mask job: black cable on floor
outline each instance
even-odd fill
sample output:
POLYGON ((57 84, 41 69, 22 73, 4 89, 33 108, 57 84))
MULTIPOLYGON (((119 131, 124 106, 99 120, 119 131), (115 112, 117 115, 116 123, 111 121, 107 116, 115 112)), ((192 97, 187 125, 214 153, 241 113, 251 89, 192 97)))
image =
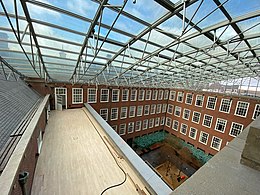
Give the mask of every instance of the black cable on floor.
POLYGON ((126 182, 127 176, 126 172, 123 169, 118 163, 118 162, 110 149, 107 144, 104 140, 102 136, 99 132, 98 130, 90 118, 85 110, 83 109, 84 112, 93 126, 100 137, 109 151, 117 165, 124 174, 124 180, 121 182, 117 184, 112 185, 104 189, 101 193, 101 195, 102 195, 108 190, 112 188, 117 187, 124 184, 126 182))

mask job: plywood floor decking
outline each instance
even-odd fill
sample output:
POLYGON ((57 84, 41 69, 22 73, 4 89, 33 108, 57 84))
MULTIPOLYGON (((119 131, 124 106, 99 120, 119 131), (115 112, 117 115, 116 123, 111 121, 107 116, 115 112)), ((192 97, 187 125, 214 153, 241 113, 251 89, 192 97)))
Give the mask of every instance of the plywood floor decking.
MULTIPOLYGON (((49 123, 46 128, 42 150, 37 163, 31 194, 39 194, 56 195, 54 194, 69 195, 88 194, 92 195, 99 194, 106 188, 114 184, 121 183, 124 179, 124 175, 117 165, 112 156, 87 116, 83 110, 84 109, 72 109, 74 110, 56 111, 51 112, 49 123)), ((126 195, 139 194, 136 190, 135 185, 129 177, 124 184, 108 191, 104 194, 122 194, 126 195)), ((144 187, 141 182, 137 185, 144 187)))

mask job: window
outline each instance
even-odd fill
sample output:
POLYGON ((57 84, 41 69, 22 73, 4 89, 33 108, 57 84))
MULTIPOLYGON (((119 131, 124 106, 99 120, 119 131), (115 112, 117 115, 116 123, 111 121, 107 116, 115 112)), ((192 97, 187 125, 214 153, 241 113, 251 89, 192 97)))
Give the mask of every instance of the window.
POLYGON ((204 96, 202 95, 198 95, 197 94, 196 99, 195 105, 199 107, 202 107, 203 106, 204 96))
POLYGON ((114 129, 116 133, 117 131, 117 125, 113 125, 111 126, 113 130, 114 129))
POLYGON ((159 90, 158 96, 158 100, 162 100, 163 98, 163 90, 159 90))
POLYGON ((161 113, 161 107, 162 105, 161 104, 157 104, 157 108, 156 112, 157 114, 161 113))
POLYGON ((165 117, 161 117, 161 123, 159 124, 164 125, 165 121, 165 117))
POLYGON ((184 109, 183 112, 183 119, 189 120, 190 115, 191 111, 188 109, 184 109))
POLYGON ((124 123, 125 124, 120 124, 119 131, 119 135, 124 135, 126 132, 126 124, 124 123))
POLYGON ((144 119, 146 120, 143 120, 143 130, 147 129, 148 127, 148 119, 144 119))
POLYGON ((151 118, 149 121, 149 128, 153 128, 154 124, 154 118, 151 118))
POLYGON ((189 137, 195 140, 196 140, 197 131, 198 130, 192 127, 190 127, 189 137))
POLYGON ((109 102, 109 90, 107 89, 101 89, 100 103, 101 102, 109 102))
POLYGON ((166 112, 167 104, 163 104, 162 109, 162 113, 165 113, 166 112))
POLYGON ((170 114, 174 113, 173 112, 173 105, 169 104, 168 105, 167 113, 170 114))
POLYGON ((111 108, 111 120, 117 120, 118 118, 118 108, 111 108))
POLYGON ((237 104, 235 115, 238 116, 245 117, 247 116, 248 106, 249 108, 249 103, 247 102, 238 101, 237 104))
POLYGON ((164 100, 168 100, 169 90, 165 90, 164 93, 164 100))
POLYGON ((112 102, 118 102, 119 100, 119 89, 113 89, 112 92, 112 102))
POLYGON ((128 101, 129 94, 129 90, 127 89, 123 89, 122 92, 122 101, 128 101))
POLYGON ((205 114, 204 115, 203 124, 202 125, 209 128, 211 127, 213 117, 209 115, 205 114))
POLYGON ((172 129, 176 131, 178 131, 179 122, 176 120, 173 121, 172 129))
POLYGON ((158 118, 155 118, 155 127, 159 126, 160 124, 160 117, 156 117, 158 118))
POLYGON ((143 110, 143 106, 138 106, 137 109, 137 116, 142 116, 143 110))
POLYGON ((193 113, 192 122, 199 124, 200 120, 201 113, 194 111, 193 113))
POLYGON ((145 105, 144 110, 144 115, 149 115, 149 113, 150 105, 145 105))
POLYGON ((169 99, 172 101, 176 100, 175 99, 176 92, 174 91, 170 91, 170 95, 169 99))
POLYGON ((88 91, 88 103, 96 103, 96 99, 97 91, 95 88, 89 88, 88 91))
POLYGON ((207 143, 209 135, 208 133, 201 131, 200 134, 199 142, 205 145, 207 145, 207 143))
MULTIPOLYGON (((72 96, 72 104, 78 104, 83 103, 83 89, 81 88, 72 88, 73 95, 72 96)), ((88 103, 96 103, 94 102, 89 102, 88 100, 88 103)))
POLYGON ((228 99, 223 99, 222 98, 221 103, 219 111, 221 112, 228 113, 230 112, 231 103, 232 105, 232 100, 228 99))
POLYGON ((215 110, 216 103, 217 99, 218 98, 209 96, 207 102, 207 104, 206 108, 208 109, 215 110))
POLYGON ((187 92, 186 97, 185 103, 187 104, 192 105, 193 95, 194 94, 188 93, 187 92))
POLYGON ((146 98, 144 99, 148 100, 151 100, 151 90, 146 90, 146 98))
POLYGON ((136 101, 137 95, 137 90, 136 89, 132 89, 131 92, 131 96, 130 100, 132 101, 136 101))
POLYGON ((166 125, 167 127, 171 127, 171 123, 172 119, 168 117, 166 117, 166 125))
POLYGON ((174 115, 178 117, 180 117, 181 113, 181 107, 175 106, 175 111, 174 115))
POLYGON ((156 104, 152 104, 151 107, 150 115, 151 114, 155 114, 156 108, 156 104))
POLYGON ((184 94, 183 92, 178 92, 177 98, 177 102, 183 102, 183 98, 184 94))
POLYGON ((140 131, 141 129, 141 125, 142 121, 136 121, 135 131, 140 131))
POLYGON ((124 119, 127 118, 127 107, 121 107, 121 110, 120 119, 124 119))
POLYGON ((219 118, 217 118, 215 129, 217 131, 224 133, 226 127, 227 121, 227 120, 219 118))
POLYGON ((154 90, 152 96, 152 100, 157 100, 157 98, 158 90, 154 90))
POLYGON ((223 140, 215 136, 212 137, 211 148, 212 148, 218 151, 219 151, 221 146, 222 141, 223 140))
POLYGON ((255 120, 260 114, 260 104, 256 104, 255 107, 253 116, 252 120, 253 118, 255 120))
POLYGON ((144 99, 145 90, 141 89, 143 90, 139 90, 139 95, 138 99, 139 101, 143 101, 144 99))
POLYGON ((100 109, 100 115, 106 122, 108 119, 108 109, 106 108, 102 109, 100 109))
POLYGON ((135 117, 135 114, 136 106, 130 106, 129 109, 129 118, 134 117, 135 117))
POLYGON ((134 122, 129 122, 128 125, 128 133, 133 133, 134 131, 134 122))
POLYGON ((241 133, 243 129, 243 125, 238 123, 232 122, 231 128, 229 134, 231 136, 235 137, 241 133))
POLYGON ((187 130, 188 126, 186 124, 182 123, 181 126, 180 133, 184 134, 185 136, 187 134, 187 130))

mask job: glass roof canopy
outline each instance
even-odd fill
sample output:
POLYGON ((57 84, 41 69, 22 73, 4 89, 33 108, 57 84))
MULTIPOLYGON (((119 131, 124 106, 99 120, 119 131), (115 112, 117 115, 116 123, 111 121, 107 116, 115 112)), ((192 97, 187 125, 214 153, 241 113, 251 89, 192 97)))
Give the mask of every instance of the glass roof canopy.
POLYGON ((47 81, 115 85, 159 87, 175 87, 194 88, 220 81, 230 81, 234 82, 241 78, 253 78, 259 81, 260 67, 260 0, 254 0, 157 0, 69 0, 65 1, 51 0, 0 0, 0 55, 13 69, 27 77, 34 77, 45 78, 47 81))

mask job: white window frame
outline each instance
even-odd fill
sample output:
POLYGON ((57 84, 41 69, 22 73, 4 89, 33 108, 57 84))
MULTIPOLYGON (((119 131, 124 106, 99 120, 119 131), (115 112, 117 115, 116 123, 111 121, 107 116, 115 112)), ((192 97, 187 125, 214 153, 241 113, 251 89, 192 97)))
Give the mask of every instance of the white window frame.
POLYGON ((145 94, 145 90, 144 89, 140 89, 142 90, 139 90, 138 99, 138 101, 144 101, 145 94))
POLYGON ((204 95, 202 95, 198 94, 197 96, 196 94, 195 106, 198 107, 203 107, 204 103, 204 95), (197 105, 197 103, 198 97, 202 97, 202 100, 199 100, 203 103, 201 105, 197 105))
POLYGON ((186 135, 187 135, 188 127, 188 125, 187 124, 181 123, 180 132, 181 134, 186 135), (184 124, 186 127, 186 132, 184 134, 182 131, 184 124))
POLYGON ((234 115, 237 116, 245 118, 247 117, 247 114, 249 109, 250 103, 249 102, 241 101, 237 101, 237 103, 234 115), (239 103, 246 103, 247 105, 245 116, 243 116, 239 114, 237 114, 237 111, 239 103))
POLYGON ((161 126, 165 124, 165 117, 163 117, 165 116, 161 117, 160 124, 161 126))
POLYGON ((150 105, 145 105, 144 108, 144 114, 143 112, 144 116, 151 114, 150 113, 150 105), (147 113, 145 112, 148 111, 147 113))
POLYGON ((162 113, 161 112, 162 104, 157 104, 156 110, 156 114, 162 113))
POLYGON ((152 95, 152 100, 157 100, 158 92, 158 90, 153 90, 152 95))
POLYGON ((150 114, 155 114, 156 112, 156 104, 152 104, 151 107, 150 114))
POLYGON ((213 121, 213 116, 206 114, 204 114, 202 125, 203 126, 209 128, 211 128, 213 121), (205 119, 206 116, 210 116, 211 117, 211 121, 210 126, 206 126, 204 123, 205 119))
POLYGON ((150 90, 146 90, 145 96, 145 100, 151 100, 152 91, 150 90), (148 95, 148 93, 149 93, 149 94, 148 95))
POLYGON ((150 118, 149 121, 149 128, 153 128, 154 126, 154 118, 150 118))
POLYGON ((230 128, 229 135, 233 137, 236 137, 237 136, 243 131, 244 125, 239 123, 233 122, 232 123, 232 124, 230 128), (231 132, 234 124, 235 125, 236 124, 236 125, 240 125, 241 127, 240 133, 239 133, 236 135, 231 134, 231 132))
POLYGON ((254 120, 259 116, 260 116, 260 104, 255 104, 255 106, 252 118, 254 120), (256 113, 257 112, 259 113, 255 118, 256 113), (259 105, 259 110, 257 110, 257 108, 259 105))
POLYGON ((158 95, 158 100, 163 100, 163 95, 164 91, 163 90, 159 90, 158 95))
POLYGON ((209 133, 202 131, 201 130, 199 138, 199 142, 202 144, 207 145, 209 137, 209 133), (201 141, 202 135, 203 133, 207 134, 207 139, 206 143, 205 143, 201 141))
POLYGON ((182 108, 178 106, 175 106, 174 115, 174 116, 181 117, 181 112, 182 108), (176 115, 176 110, 179 108, 180 115, 176 115))
POLYGON ((176 93, 177 92, 172 90, 170 91, 169 100, 174 101, 175 101, 176 93))
POLYGON ((216 136, 212 136, 212 138, 210 146, 212 149, 219 151, 221 148, 222 143, 222 139, 216 136), (214 139, 215 138, 216 138, 220 140, 219 147, 220 148, 216 148, 212 146, 214 139))
POLYGON ((165 90, 164 93, 164 100, 168 100, 169 96, 169 90, 165 90))
POLYGON ((172 115, 173 114, 173 110, 174 106, 172 104, 168 104, 167 111, 167 113, 172 115))
POLYGON ((142 116, 143 114, 143 105, 139 105, 137 108, 137 116, 142 116), (141 114, 139 114, 139 108, 141 108, 141 114))
POLYGON ((213 129, 219 132, 222 133, 226 133, 225 132, 227 124, 228 121, 224 119, 221 118, 217 118, 215 124, 215 128, 213 129), (218 121, 220 120, 225 121, 224 129, 223 132, 222 131, 217 129, 218 121))
POLYGON ((111 122, 113 120, 118 120, 118 115, 119 109, 117 108, 111 108, 111 114, 110 118, 111 122), (116 118, 113 119, 112 117, 113 115, 113 110, 116 110, 116 118))
POLYGON ((208 96, 207 101, 206 108, 210 110, 215 110, 216 108, 217 98, 212 96, 208 96), (214 99, 215 101, 214 105, 214 109, 212 108, 207 107, 209 106, 209 102, 210 98, 214 99))
POLYGON ((185 120, 189 120, 191 112, 192 111, 186 108, 185 109, 184 107, 183 112, 182 118, 185 120), (189 111, 189 114, 188 118, 183 117, 185 116, 185 112, 186 110, 189 111))
POLYGON ((163 104, 162 106, 162 110, 161 113, 166 113, 167 109, 167 104, 163 104))
POLYGON ((185 104, 192 105, 193 99, 193 94, 191 93, 186 93, 185 104), (191 103, 189 103, 187 102, 188 96, 189 95, 191 95, 191 103))
POLYGON ((201 113, 196 111, 193 111, 192 120, 193 123, 199 124, 200 122, 201 117, 201 113), (199 113, 200 114, 199 117, 198 122, 194 121, 194 113, 199 113))
POLYGON ((106 121, 108 121, 108 108, 104 108, 100 109, 100 116, 106 121), (106 111, 106 117, 104 118, 101 116, 104 115, 102 112, 103 111, 106 111))
POLYGON ((121 96, 122 100, 120 101, 125 102, 129 100, 129 89, 122 89, 122 98, 121 96), (123 93, 126 92, 126 94, 123 93), (124 97, 125 97, 125 98, 124 99, 124 97))
POLYGON ((127 117, 127 115, 128 107, 124 106, 122 108, 121 106, 120 113, 120 119, 126 119, 127 117), (122 113, 125 113, 125 116, 122 116, 122 113))
POLYGON ((130 101, 136 101, 137 99, 137 89, 131 89, 130 101))
POLYGON ((170 129, 172 120, 170 117, 166 117, 166 122, 165 126, 169 127, 170 129))
POLYGON ((112 89, 112 102, 119 102, 120 90, 118 89, 112 89), (118 99, 114 100, 114 94, 115 96, 114 92, 117 91, 117 98, 118 99))
POLYGON ((129 109, 129 118, 131 118, 135 117, 136 107, 137 106, 130 106, 129 109), (132 113, 133 113, 133 114, 132 115, 132 113))
POLYGON ((180 92, 180 90, 177 94, 177 98, 176 101, 182 103, 184 98, 184 92, 180 92), (179 97, 182 97, 182 100, 180 102, 179 97))
POLYGON ((142 127, 142 121, 136 121, 135 128, 135 130, 136 132, 141 131, 142 127), (137 128, 138 127, 140 128, 137 128))
POLYGON ((155 120, 155 127, 158 127, 160 124, 160 117, 156 117, 155 120))
POLYGON ((130 134, 134 132, 135 130, 135 123, 133 122, 129 122, 128 124, 127 133, 130 134), (129 129, 131 126, 132 128, 132 129, 130 132, 129 129))
MULTIPOLYGON (((72 88, 72 104, 82 104, 83 102, 83 88, 72 88), (75 96, 77 96, 81 97, 81 101, 75 101, 75 96), (81 92, 80 94, 76 93, 75 95, 75 91, 78 91, 79 89, 81 92)), ((97 103, 95 102, 87 102, 90 103, 97 103)))
POLYGON ((191 139, 196 140, 197 136, 197 134, 198 130, 196 128, 192 127, 190 127, 189 136, 191 139), (193 138, 191 135, 191 130, 194 129, 195 131, 195 136, 193 138))
POLYGON ((148 123, 149 123, 148 119, 144 119, 143 122, 142 130, 144 130, 148 129, 148 123))
POLYGON ((232 101, 232 100, 226 98, 222 98, 221 101, 219 109, 219 112, 225 113, 229 114, 230 112, 231 107, 233 102, 232 101), (228 112, 222 111, 221 108, 224 100, 229 100, 230 102, 230 103, 229 107, 228 112))
POLYGON ((173 120, 172 123, 172 129, 176 131, 178 131, 179 127, 179 121, 175 120, 173 120), (174 125, 176 121, 178 125, 177 124, 177 129, 174 128, 174 125))
POLYGON ((109 89, 101 89, 100 96, 100 102, 109 102, 109 89), (102 96, 106 96, 105 95, 108 97, 106 99, 108 100, 102 100, 102 96), (102 94, 103 91, 107 91, 107 94, 102 94))
POLYGON ((119 135, 125 135, 126 133, 126 123, 122 123, 124 124, 120 124, 119 129, 119 135), (121 133, 121 129, 123 126, 123 133, 121 133))

